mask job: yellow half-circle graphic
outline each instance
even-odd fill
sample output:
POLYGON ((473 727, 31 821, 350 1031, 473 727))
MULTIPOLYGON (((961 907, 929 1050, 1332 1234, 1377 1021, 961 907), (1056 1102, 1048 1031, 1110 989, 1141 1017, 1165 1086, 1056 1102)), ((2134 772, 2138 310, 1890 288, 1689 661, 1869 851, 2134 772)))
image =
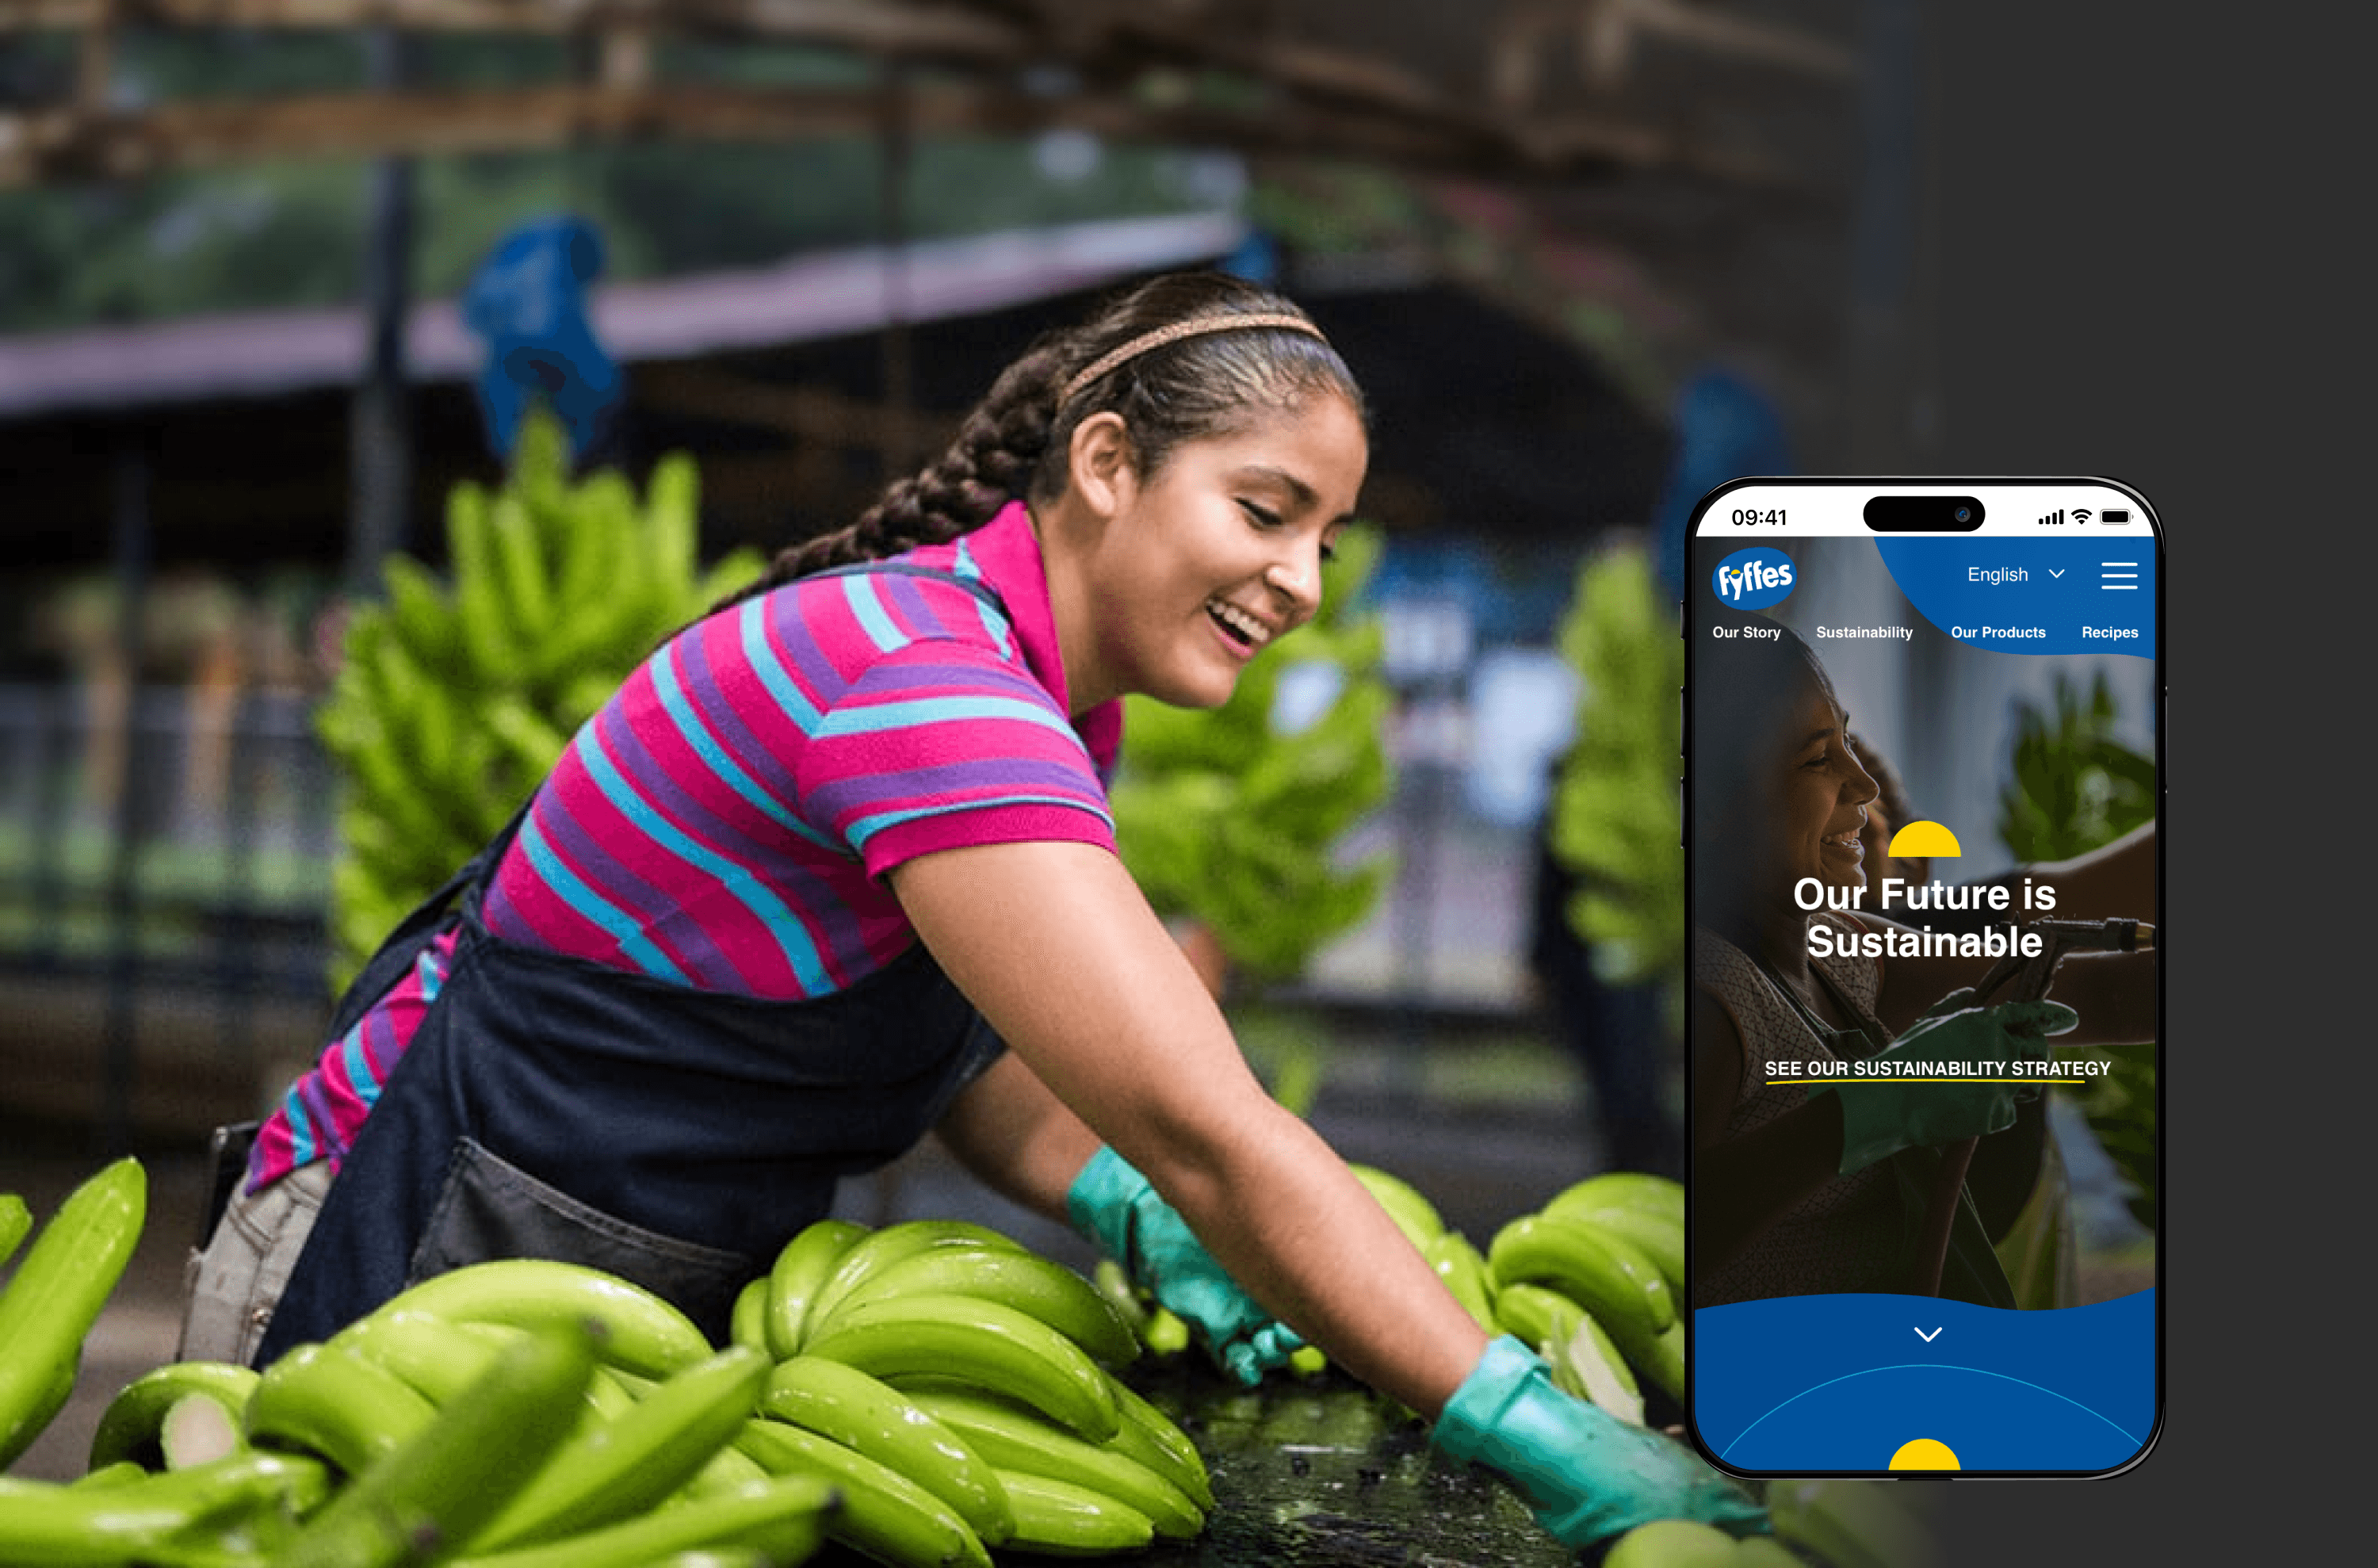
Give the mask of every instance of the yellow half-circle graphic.
POLYGON ((1963 852, 1955 835, 1946 826, 1937 822, 1918 819, 1896 830, 1890 842, 1887 852, 1893 857, 1960 858, 1963 852))
POLYGON ((1919 1438, 1906 1442, 1896 1451, 1888 1466, 1892 1470, 1961 1470, 1961 1465, 1956 1455, 1945 1443, 1934 1439, 1919 1438))

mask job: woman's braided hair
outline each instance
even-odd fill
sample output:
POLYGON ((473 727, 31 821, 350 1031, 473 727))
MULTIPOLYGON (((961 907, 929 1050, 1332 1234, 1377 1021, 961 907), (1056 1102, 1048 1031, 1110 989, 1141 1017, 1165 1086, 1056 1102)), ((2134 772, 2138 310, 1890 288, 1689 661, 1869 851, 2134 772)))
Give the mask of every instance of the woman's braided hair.
POLYGON ((1199 272, 1159 276, 1112 298, 1087 322, 1044 335, 1002 372, 943 452, 920 472, 894 481, 855 523, 783 550, 754 584, 723 602, 736 603, 815 572, 893 556, 921 545, 948 542, 984 525, 1013 498, 1047 501, 1063 493, 1072 433, 1086 417, 1110 410, 1123 418, 1137 472, 1145 481, 1183 442, 1239 432, 1267 412, 1293 410, 1316 391, 1334 391, 1361 414, 1363 404, 1351 372, 1315 329, 1271 324, 1197 332, 1135 353, 1063 397, 1069 382, 1121 345, 1174 323, 1235 316, 1308 318, 1283 297, 1225 273, 1199 272))

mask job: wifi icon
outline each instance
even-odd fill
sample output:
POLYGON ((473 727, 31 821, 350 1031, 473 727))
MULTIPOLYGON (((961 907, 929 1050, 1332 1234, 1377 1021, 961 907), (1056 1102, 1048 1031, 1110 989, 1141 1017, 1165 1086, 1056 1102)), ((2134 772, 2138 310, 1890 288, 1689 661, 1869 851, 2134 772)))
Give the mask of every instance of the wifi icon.
POLYGON ((2074 508, 2072 513, 2076 524, 2086 524, 2093 514, 2089 509, 2074 508))

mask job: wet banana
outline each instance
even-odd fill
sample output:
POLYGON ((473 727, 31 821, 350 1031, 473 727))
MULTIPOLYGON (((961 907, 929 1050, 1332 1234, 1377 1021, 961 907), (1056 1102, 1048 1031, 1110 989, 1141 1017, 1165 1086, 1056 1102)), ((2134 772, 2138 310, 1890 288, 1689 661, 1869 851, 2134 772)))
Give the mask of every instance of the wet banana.
POLYGON ((38 1438, 69 1394, 84 1340, 128 1263, 145 1221, 147 1188, 145 1170, 130 1157, 113 1162, 78 1186, 35 1237, 0 1298, 0 1468, 5 1468, 38 1438))
POLYGON ((769 1375, 759 1406, 765 1416, 824 1437, 873 1459, 919 1485, 957 1513, 986 1545, 1000 1546, 1012 1535, 1014 1521, 1004 1493, 991 1467, 964 1439, 923 1404, 864 1372, 823 1357, 803 1356, 782 1362, 769 1375))
POLYGON ((903 1373, 954 1377, 1027 1404, 1094 1443, 1113 1438, 1120 1423, 1111 1379, 1084 1350, 1039 1320, 1013 1308, 977 1297, 921 1294, 883 1298, 855 1308, 829 1332, 809 1342, 804 1353, 844 1362, 880 1378, 895 1381, 903 1373))

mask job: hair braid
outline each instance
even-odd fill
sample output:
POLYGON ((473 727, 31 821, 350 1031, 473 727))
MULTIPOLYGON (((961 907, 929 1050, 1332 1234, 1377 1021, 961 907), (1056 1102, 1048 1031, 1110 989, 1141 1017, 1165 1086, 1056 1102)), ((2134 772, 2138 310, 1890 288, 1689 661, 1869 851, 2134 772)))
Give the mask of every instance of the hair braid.
POLYGON ((925 468, 893 482, 854 523, 779 551, 757 581, 721 602, 724 608, 816 572, 895 555, 919 545, 948 542, 987 523, 1009 500, 1024 494, 1049 437, 1058 377, 1074 357, 1060 336, 1039 344, 1007 367, 980 402, 966 415, 949 446, 925 468))

